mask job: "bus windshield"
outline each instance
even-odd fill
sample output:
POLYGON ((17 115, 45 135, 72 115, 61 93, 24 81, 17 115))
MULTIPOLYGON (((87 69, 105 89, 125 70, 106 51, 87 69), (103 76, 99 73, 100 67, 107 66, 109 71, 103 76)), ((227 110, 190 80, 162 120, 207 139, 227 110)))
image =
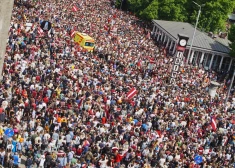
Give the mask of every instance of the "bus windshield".
POLYGON ((85 42, 85 46, 93 47, 94 45, 94 43, 89 42, 85 42))

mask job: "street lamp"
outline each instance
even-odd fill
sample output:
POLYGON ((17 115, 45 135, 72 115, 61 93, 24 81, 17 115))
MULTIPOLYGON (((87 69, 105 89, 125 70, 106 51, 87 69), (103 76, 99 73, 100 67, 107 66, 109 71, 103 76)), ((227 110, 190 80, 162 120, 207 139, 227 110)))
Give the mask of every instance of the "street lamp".
POLYGON ((198 14, 195 27, 194 30, 193 36, 192 39, 190 46, 188 55, 186 63, 188 63, 189 59, 190 59, 191 53, 192 48, 195 36, 198 23, 201 11, 201 7, 205 6, 205 4, 200 5, 197 3, 193 1, 191 1, 199 7, 199 9, 198 14))
POLYGON ((120 10, 122 10, 123 0, 121 0, 120 10))

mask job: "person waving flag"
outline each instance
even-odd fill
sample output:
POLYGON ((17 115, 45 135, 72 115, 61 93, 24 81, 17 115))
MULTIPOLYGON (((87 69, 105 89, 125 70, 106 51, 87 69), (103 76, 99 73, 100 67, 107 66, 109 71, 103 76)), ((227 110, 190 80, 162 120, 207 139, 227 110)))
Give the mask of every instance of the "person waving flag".
POLYGON ((217 127, 216 118, 214 115, 212 118, 211 116, 211 126, 214 132, 215 130, 216 132, 217 127))
POLYGON ((130 89, 126 96, 128 100, 132 99, 137 93, 137 91, 135 87, 134 87, 130 89))
POLYGON ((72 10, 73 12, 77 12, 78 11, 78 7, 75 5, 73 5, 72 10))

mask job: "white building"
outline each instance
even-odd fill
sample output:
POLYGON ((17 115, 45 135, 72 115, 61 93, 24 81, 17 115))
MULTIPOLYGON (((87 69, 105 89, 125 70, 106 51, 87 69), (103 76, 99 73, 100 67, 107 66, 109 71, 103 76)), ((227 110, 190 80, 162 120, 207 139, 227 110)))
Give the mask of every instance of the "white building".
MULTIPOLYGON (((218 37, 214 38, 210 37, 205 33, 197 30, 195 36, 193 45, 189 60, 189 63, 196 66, 202 66, 207 69, 228 71, 234 69, 235 69, 235 59, 230 57, 229 54, 230 49, 228 48, 229 40, 218 37)), ((162 43, 169 52, 175 52, 177 39, 179 34, 184 34, 190 37, 184 54, 185 56, 185 60, 187 60, 189 50, 194 30, 194 28, 191 24, 183 22, 166 21, 160 20, 152 20, 153 24, 154 24, 152 32, 154 37, 158 42, 162 43)))

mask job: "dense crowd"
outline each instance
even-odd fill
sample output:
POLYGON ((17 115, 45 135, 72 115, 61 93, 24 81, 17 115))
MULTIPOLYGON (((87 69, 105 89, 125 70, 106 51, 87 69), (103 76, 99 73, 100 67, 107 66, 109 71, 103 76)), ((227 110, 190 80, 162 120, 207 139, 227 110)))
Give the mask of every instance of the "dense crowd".
POLYGON ((169 85, 169 79, 173 58, 167 55, 156 41, 151 30, 151 24, 140 20, 130 12, 125 12, 115 8, 113 2, 108 0, 81 0, 77 1, 67 0, 31 0, 15 1, 11 21, 3 72, 3 78, 0 89, 0 119, 1 123, 0 130, 1 139, 0 162, 7 167, 19 167, 23 162, 27 168, 38 167, 53 168, 57 167, 84 168, 119 168, 123 167, 134 168, 148 168, 152 167, 167 168, 173 168, 177 167, 188 168, 204 167, 202 168, 231 167, 235 161, 235 115, 231 111, 235 108, 234 88, 228 102, 224 107, 228 84, 230 80, 226 80, 218 87, 216 96, 211 98, 208 92, 210 81, 217 81, 217 74, 212 71, 206 71, 201 68, 182 64, 175 85, 169 85), (73 30, 88 34, 96 40, 94 52, 90 53, 74 43, 70 35, 73 30), (52 25, 50 32, 40 33, 40 23, 44 20, 50 21, 52 25), (125 97, 130 88, 136 88, 137 94, 130 100, 125 97), (8 137, 3 133, 7 128, 14 129, 14 137, 8 137), (195 162, 195 156, 202 156, 202 162, 195 162), (32 23, 32 27, 27 27, 25 23, 32 23), (77 7, 78 11, 73 12, 73 6, 77 7), (216 124, 212 128, 212 117, 216 124), (26 160, 22 161, 22 156, 26 156, 26 160))

